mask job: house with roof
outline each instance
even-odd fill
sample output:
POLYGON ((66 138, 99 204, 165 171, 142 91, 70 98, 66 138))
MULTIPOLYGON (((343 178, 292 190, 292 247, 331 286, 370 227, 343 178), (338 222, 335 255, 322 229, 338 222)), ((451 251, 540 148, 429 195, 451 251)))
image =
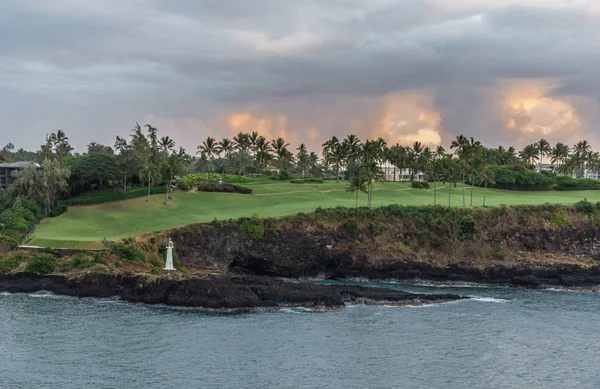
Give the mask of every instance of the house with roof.
POLYGON ((2 164, 0 164, 0 189, 6 190, 11 183, 13 182, 12 173, 25 167, 30 165, 34 165, 38 170, 42 168, 40 165, 34 162, 28 161, 21 161, 21 162, 2 164))

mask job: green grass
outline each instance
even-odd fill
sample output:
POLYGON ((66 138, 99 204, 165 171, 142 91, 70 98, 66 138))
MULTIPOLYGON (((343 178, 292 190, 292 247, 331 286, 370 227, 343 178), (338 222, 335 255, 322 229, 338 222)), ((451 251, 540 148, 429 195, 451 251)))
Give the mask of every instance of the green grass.
MULTIPOLYGON (((347 183, 328 182, 321 184, 297 184, 274 182, 246 186, 253 187, 254 195, 215 193, 175 193, 168 207, 163 206, 164 195, 151 196, 150 203, 143 197, 114 203, 83 207, 72 207, 64 214, 56 218, 44 220, 36 229, 29 244, 43 247, 64 248, 99 248, 104 237, 111 240, 134 236, 142 233, 163 230, 200 222, 207 222, 216 218, 221 220, 257 214, 261 217, 275 217, 304 212, 312 212, 318 207, 355 206, 354 194, 345 192, 347 183)), ((600 201, 600 191, 581 191, 519 192, 488 189, 487 194, 487 205, 541 204, 546 203, 574 203, 584 198, 594 202, 600 201)), ((373 196, 373 206, 379 206, 392 204, 413 205, 433 204, 433 190, 411 190, 408 183, 376 184, 373 196)), ((451 188, 452 206, 462 206, 462 188, 451 188)), ((438 188, 438 204, 448 205, 448 187, 438 188)), ((474 188, 473 206, 482 206, 483 189, 474 188)), ((359 197, 359 206, 366 206, 366 195, 361 193, 359 197)), ((467 206, 469 202, 470 188, 465 189, 467 206)))

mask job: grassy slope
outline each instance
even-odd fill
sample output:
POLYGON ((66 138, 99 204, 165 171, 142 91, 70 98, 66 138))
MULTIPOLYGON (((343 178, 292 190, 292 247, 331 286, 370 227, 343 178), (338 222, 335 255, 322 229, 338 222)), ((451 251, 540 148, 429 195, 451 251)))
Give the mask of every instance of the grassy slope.
MULTIPOLYGON (((236 218, 256 214, 262 217, 274 217, 304 212, 312 212, 318 207, 333 207, 338 206, 355 207, 354 194, 345 193, 346 184, 333 182, 322 184, 305 184, 275 183, 248 185, 254 189, 254 195, 211 193, 175 193, 167 209, 163 205, 164 195, 152 196, 149 203, 143 198, 88 207, 70 208, 67 213, 57 218, 45 220, 36 230, 32 240, 27 244, 47 247, 90 248, 101 247, 100 241, 104 238, 115 239, 138 235, 145 232, 158 231, 199 222, 211 221, 215 218, 222 219, 236 218)), ((487 205, 507 204, 573 203, 585 198, 591 201, 600 201, 600 191, 542 192, 516 192, 496 190, 487 190, 487 205)), ((373 197, 374 206, 391 204, 422 205, 433 203, 433 191, 409 189, 407 183, 386 183, 377 185, 373 197)), ((452 206, 462 206, 462 189, 452 188, 452 206)), ((438 204, 448 205, 448 187, 438 190, 438 204)), ((473 205, 478 206, 482 204, 483 189, 475 188, 474 192, 473 205)), ((358 206, 366 204, 366 195, 360 193, 358 206)), ((468 206, 470 189, 466 189, 468 206)))

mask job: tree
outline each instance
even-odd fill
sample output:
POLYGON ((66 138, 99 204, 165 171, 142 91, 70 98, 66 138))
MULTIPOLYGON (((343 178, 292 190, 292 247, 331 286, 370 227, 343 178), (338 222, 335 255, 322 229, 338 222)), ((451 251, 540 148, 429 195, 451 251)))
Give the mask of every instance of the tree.
POLYGON ((153 161, 150 155, 144 164, 140 173, 141 177, 139 178, 143 178, 148 186, 148 202, 150 198, 151 190, 152 186, 161 180, 160 167, 153 162, 153 161))
POLYGON ((383 181, 385 177, 384 173, 376 161, 371 161, 364 164, 363 165, 359 174, 367 181, 368 197, 368 208, 371 208, 372 204, 373 183, 377 181, 383 181))
POLYGON ((484 183, 483 203, 483 207, 487 206, 486 205, 486 194, 488 186, 488 184, 492 184, 493 185, 496 183, 494 179, 495 175, 493 171, 489 165, 482 168, 478 178, 480 183, 484 183))
MULTIPOLYGON (((201 154, 206 156, 211 163, 211 166, 215 156, 221 154, 217 143, 214 138, 209 136, 202 144, 197 147, 197 154, 201 154)), ((214 171, 214 166, 212 166, 212 170, 214 171)))
POLYGON ((542 172, 543 157, 550 154, 552 150, 551 147, 549 143, 546 139, 542 138, 537 142, 536 147, 539 154, 539 172, 542 172))
POLYGON ((165 197, 165 205, 168 205, 169 195, 171 191, 171 187, 175 177, 183 174, 191 161, 189 156, 181 146, 178 153, 174 152, 166 159, 164 163, 166 174, 169 179, 167 185, 167 189, 165 197))
POLYGON ((360 174, 360 170, 359 169, 359 173, 354 175, 352 177, 346 190, 346 192, 350 193, 354 192, 356 197, 355 198, 356 201, 355 206, 355 213, 358 214, 358 196, 359 192, 364 192, 362 193, 368 194, 368 183, 364 176, 360 174))
POLYGON ((539 156, 540 155, 536 145, 532 144, 524 147, 519 153, 519 157, 524 163, 529 164, 533 164, 538 160, 539 156))
POLYGON ((173 150, 175 146, 175 144, 174 140, 167 136, 166 137, 162 137, 158 143, 158 145, 160 149, 164 156, 168 156, 169 152, 173 150))
POLYGON ((301 174, 303 178, 307 169, 308 171, 309 163, 309 157, 305 143, 301 143, 299 147, 296 149, 298 152, 296 156, 297 169, 301 174))
POLYGON ((42 169, 40 170, 33 164, 13 172, 13 182, 9 188, 9 193, 15 197, 21 196, 39 203, 46 214, 52 210, 61 194, 65 193, 68 187, 67 181, 70 175, 70 171, 66 168, 56 159, 45 159, 42 164, 42 169))
POLYGON ((266 141, 265 137, 260 136, 256 139, 255 146, 255 156, 257 163, 259 169, 263 169, 266 167, 266 163, 272 158, 271 151, 272 151, 270 143, 266 141))
POLYGON ((87 145, 87 154, 105 154, 114 155, 114 151, 110 146, 106 146, 98 143, 96 142, 92 142, 87 145))
POLYGON ((361 151, 361 143, 359 139, 356 135, 350 134, 343 140, 343 146, 346 152, 346 156, 347 160, 346 165, 351 167, 352 171, 351 172, 351 179, 354 175, 355 171, 354 173, 356 162, 360 155, 361 151))
POLYGON ((555 170, 561 174, 564 174, 564 165, 569 158, 570 148, 565 144, 558 142, 555 146, 550 153, 551 159, 551 164, 555 164, 559 163, 559 167, 555 170))
POLYGON ((117 165, 120 170, 123 177, 123 189, 126 193, 127 189, 127 181, 128 173, 134 172, 137 166, 133 147, 127 143, 126 139, 118 137, 117 135, 115 143, 115 148, 118 152, 118 155, 116 157, 116 161, 117 165))
POLYGON ((120 178, 121 172, 118 167, 115 156, 113 155, 101 153, 93 153, 76 158, 73 164, 70 168, 72 173, 71 179, 83 187, 88 187, 93 181, 97 181, 100 187, 104 186, 112 181, 116 181, 120 178))
POLYGON ((280 137, 276 139, 271 141, 271 147, 275 154, 276 158, 276 167, 280 170, 284 169, 284 163, 289 153, 287 148, 290 146, 289 143, 285 142, 283 138, 280 137))

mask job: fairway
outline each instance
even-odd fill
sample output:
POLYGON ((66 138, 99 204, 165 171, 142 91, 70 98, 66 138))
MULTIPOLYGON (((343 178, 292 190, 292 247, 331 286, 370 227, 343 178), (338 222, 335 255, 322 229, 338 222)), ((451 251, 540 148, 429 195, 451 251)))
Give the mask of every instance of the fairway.
MULTIPOLYGON (((28 245, 57 248, 101 248, 103 238, 110 240, 134 236, 142 233, 163 230, 200 222, 207 222, 216 218, 221 220, 246 216, 275 217, 294 214, 300 212, 312 212, 318 207, 326 208, 340 206, 355 207, 355 194, 346 192, 347 182, 327 182, 323 184, 296 184, 275 182, 248 185, 255 193, 251 195, 200 192, 196 193, 176 192, 167 208, 163 205, 164 195, 151 196, 149 203, 146 197, 114 203, 85 207, 72 207, 64 214, 56 218, 45 219, 36 229, 28 245)), ((520 192, 488 189, 486 205, 501 205, 559 203, 573 203, 585 198, 591 201, 600 201, 600 191, 580 191, 520 192)), ((435 191, 411 189, 409 183, 384 183, 375 185, 373 196, 373 206, 394 204, 407 205, 420 205, 433 204, 435 191)), ((462 188, 450 188, 452 206, 462 206, 462 188)), ((448 187, 438 187, 437 196, 438 204, 448 205, 448 187)), ((473 206, 482 206, 483 188, 474 188, 473 206)), ((359 206, 366 206, 366 194, 360 193, 359 206)), ((465 190, 467 206, 469 203, 470 187, 465 190)))

